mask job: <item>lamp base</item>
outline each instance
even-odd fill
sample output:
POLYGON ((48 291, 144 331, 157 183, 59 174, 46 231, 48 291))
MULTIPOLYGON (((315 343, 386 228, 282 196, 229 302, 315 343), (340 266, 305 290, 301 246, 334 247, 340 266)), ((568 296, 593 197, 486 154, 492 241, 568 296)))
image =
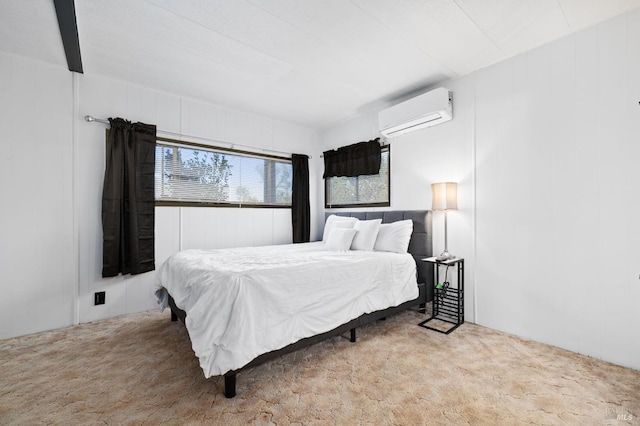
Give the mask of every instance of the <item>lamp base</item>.
POLYGON ((455 256, 451 254, 446 250, 445 250, 438 256, 436 258, 437 261, 447 261, 455 258, 455 256))

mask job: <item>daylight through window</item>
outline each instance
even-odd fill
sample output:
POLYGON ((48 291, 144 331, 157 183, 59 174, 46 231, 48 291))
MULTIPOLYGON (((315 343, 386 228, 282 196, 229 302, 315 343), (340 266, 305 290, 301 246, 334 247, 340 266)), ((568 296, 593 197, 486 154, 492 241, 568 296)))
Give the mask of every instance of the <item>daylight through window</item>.
POLYGON ((292 167, 290 159, 280 157, 264 156, 242 152, 158 139, 156 146, 155 191, 156 205, 201 205, 263 207, 291 207, 292 181, 292 167))
POLYGON ((388 145, 382 148, 381 157, 381 165, 379 174, 373 175, 364 175, 353 177, 330 177, 325 179, 325 208, 332 208, 366 206, 390 206, 390 148, 388 145))

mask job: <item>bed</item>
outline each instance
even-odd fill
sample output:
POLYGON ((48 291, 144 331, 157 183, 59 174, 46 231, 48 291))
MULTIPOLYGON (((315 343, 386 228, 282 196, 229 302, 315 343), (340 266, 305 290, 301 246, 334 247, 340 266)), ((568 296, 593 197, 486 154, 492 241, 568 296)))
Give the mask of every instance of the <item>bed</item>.
POLYGON ((173 322, 180 319, 185 323, 195 352, 206 377, 223 375, 225 379, 224 395, 230 398, 236 395, 236 377, 238 373, 286 353, 311 345, 327 338, 348 333, 350 341, 355 342, 357 327, 416 306, 423 312, 426 304, 432 300, 433 265, 418 260, 431 256, 431 211, 351 212, 331 213, 338 216, 358 219, 363 224, 379 219, 384 224, 412 223, 408 254, 358 250, 338 251, 329 249, 330 241, 278 246, 216 250, 189 250, 172 255, 159 269, 156 280, 159 304, 171 309, 173 322))

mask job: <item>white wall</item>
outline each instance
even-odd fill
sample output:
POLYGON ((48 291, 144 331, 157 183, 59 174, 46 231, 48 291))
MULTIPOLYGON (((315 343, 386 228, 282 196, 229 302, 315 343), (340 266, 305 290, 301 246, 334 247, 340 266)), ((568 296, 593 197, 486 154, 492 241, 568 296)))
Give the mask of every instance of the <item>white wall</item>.
POLYGON ((640 368, 640 310, 637 305, 640 298, 640 196, 638 192, 640 145, 640 11, 635 11, 474 74, 476 89, 477 268, 476 273, 478 320, 481 324, 634 368, 640 368))
MULTIPOLYGON (((156 308, 153 292, 155 272, 138 275, 105 279, 101 278, 102 256, 101 197, 105 158, 105 125, 83 121, 84 114, 100 118, 116 117, 156 124, 158 129, 266 149, 311 155, 311 206, 314 223, 317 210, 315 187, 316 165, 320 152, 314 152, 318 133, 308 128, 241 112, 93 75, 72 74, 68 70, 0 53, 0 104, 2 144, 0 174, 6 183, 0 191, 3 200, 0 251, 0 289, 4 295, 0 304, 0 339, 156 308), (106 290, 106 305, 93 306, 93 293, 106 290)), ((189 248, 210 248, 287 243, 291 241, 290 209, 198 208, 156 207, 156 268, 173 252, 189 248)), ((313 225, 312 235, 318 233, 313 225)))
MULTIPOLYGON (((392 139, 392 209, 430 208, 429 183, 448 180, 459 181, 459 210, 449 217, 449 248, 454 254, 466 257, 466 320, 633 368, 640 368, 640 310, 638 306, 640 299, 640 166, 640 11, 635 11, 467 76, 442 84, 454 91, 454 121, 392 139)), ((321 133, 324 150, 372 137, 369 129, 376 124, 376 114, 370 112, 321 133)), ((441 250, 441 228, 437 212, 434 224, 434 252, 441 250)))
POLYGON ((26 334, 45 329, 62 327, 72 323, 74 315, 75 266, 73 233, 72 90, 70 73, 66 70, 10 55, 0 54, 0 190, 0 292, 0 338, 26 334))

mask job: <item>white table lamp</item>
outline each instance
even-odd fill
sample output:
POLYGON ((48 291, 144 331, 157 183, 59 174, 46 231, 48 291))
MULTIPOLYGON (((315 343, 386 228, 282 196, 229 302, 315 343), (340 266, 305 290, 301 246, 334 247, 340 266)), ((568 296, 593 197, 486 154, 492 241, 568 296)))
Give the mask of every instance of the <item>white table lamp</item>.
POLYGON ((457 183, 453 182, 444 182, 442 183, 434 183, 431 185, 432 191, 432 210, 437 211, 441 210, 444 211, 445 237, 445 243, 444 250, 436 259, 440 261, 444 261, 452 259, 455 257, 448 252, 447 237, 447 210, 457 210, 457 183))

